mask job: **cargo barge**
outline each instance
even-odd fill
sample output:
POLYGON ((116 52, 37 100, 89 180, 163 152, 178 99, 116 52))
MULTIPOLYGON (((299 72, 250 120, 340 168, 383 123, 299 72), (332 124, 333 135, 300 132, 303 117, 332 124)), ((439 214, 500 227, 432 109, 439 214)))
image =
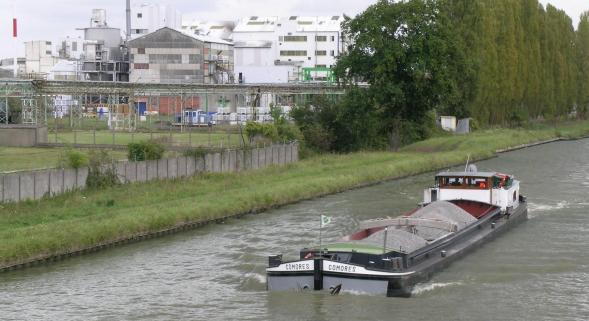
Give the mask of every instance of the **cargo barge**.
POLYGON ((527 218, 527 199, 520 194, 520 182, 512 176, 495 172, 478 172, 472 164, 467 172, 441 172, 436 175, 434 187, 425 189, 423 202, 416 208, 399 216, 375 219, 362 222, 359 230, 334 243, 316 247, 301 249, 298 260, 282 261, 282 255, 269 256, 266 272, 268 291, 285 291, 326 290, 332 293, 349 292, 402 297, 409 297, 415 284, 428 280, 436 272, 442 269, 453 261, 527 218))

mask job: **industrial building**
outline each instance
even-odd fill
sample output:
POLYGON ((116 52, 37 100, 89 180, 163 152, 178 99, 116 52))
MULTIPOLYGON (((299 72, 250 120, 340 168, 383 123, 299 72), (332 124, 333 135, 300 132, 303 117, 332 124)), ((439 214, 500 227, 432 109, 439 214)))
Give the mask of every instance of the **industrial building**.
POLYGON ((191 83, 214 84, 230 83, 233 79, 233 44, 223 40, 205 36, 187 34, 170 28, 165 27, 153 32, 128 42, 130 54, 131 71, 130 82, 165 83, 191 83))
POLYGON ((254 83, 280 83, 306 81, 333 81, 331 70, 337 58, 345 48, 345 42, 342 36, 341 25, 343 21, 343 16, 317 17, 311 17, 293 16, 284 18, 251 16, 239 21, 233 31, 233 37, 235 52, 235 73, 239 82, 254 83))
POLYGON ((46 76, 57 62, 59 59, 53 55, 52 42, 43 40, 41 41, 31 41, 25 42, 25 56, 26 60, 25 65, 25 72, 28 78, 46 78, 46 76))
POLYGON ((190 20, 188 21, 183 21, 181 29, 184 32, 189 34, 209 36, 212 37, 232 42, 233 38, 233 30, 235 27, 235 22, 231 21, 208 21, 190 20))
POLYGON ((57 46, 57 53, 60 59, 66 59, 79 60, 83 53, 83 48, 84 42, 83 38, 79 36, 77 37, 72 37, 68 36, 61 39, 60 40, 57 46))
POLYGON ((140 5, 131 7, 130 19, 131 23, 130 33, 129 38, 135 39, 165 27, 173 29, 180 29, 182 22, 182 14, 172 6, 168 5, 154 4, 142 4, 140 5))
POLYGON ((82 80, 125 82, 129 81, 129 70, 128 55, 123 42, 120 29, 109 27, 106 20, 106 11, 103 9, 93 9, 90 27, 78 29, 84 31, 84 52, 81 58, 81 67, 82 80))
POLYGON ((26 60, 25 56, 20 58, 7 58, 0 60, 0 78, 12 78, 22 76, 25 74, 26 66, 26 60))

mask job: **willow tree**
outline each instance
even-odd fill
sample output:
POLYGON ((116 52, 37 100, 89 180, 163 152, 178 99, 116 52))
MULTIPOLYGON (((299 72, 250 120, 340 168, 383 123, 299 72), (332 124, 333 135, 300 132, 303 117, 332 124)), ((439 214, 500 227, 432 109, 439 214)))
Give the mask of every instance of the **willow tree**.
POLYGON ((460 89, 459 80, 465 73, 465 60, 456 34, 440 6, 441 1, 425 0, 413 0, 400 2, 380 0, 353 19, 343 22, 343 32, 350 45, 345 53, 339 58, 335 68, 336 74, 344 84, 353 86, 357 81, 364 81, 370 84, 365 102, 372 104, 371 112, 376 113, 381 121, 381 131, 388 136, 391 147, 397 147, 403 136, 423 137, 425 133, 420 131, 421 125, 427 118, 428 112, 435 108, 451 109, 463 104, 463 93, 460 89))

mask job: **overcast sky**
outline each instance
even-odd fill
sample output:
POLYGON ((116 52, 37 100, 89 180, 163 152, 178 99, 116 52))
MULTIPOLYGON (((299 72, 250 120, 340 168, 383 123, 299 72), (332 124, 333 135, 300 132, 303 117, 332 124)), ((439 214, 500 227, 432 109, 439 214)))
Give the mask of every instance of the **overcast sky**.
MULTIPOLYGON (((33 40, 44 40, 57 41, 60 37, 81 35, 74 29, 88 26, 92 8, 104 8, 107 12, 107 21, 110 26, 125 29, 125 0, 0 0, 0 58, 17 55, 24 56, 24 47, 23 42, 33 40), (18 18, 18 39, 12 39, 12 17, 18 18)), ((198 1, 178 0, 131 0, 131 4, 152 3, 171 4, 187 16, 203 20, 220 20, 224 19, 233 20, 246 16, 255 15, 263 16, 318 15, 336 15, 344 13, 351 16, 358 14, 377 0, 290 0, 286 1, 274 0, 202 0, 198 1)), ((576 28, 581 12, 589 10, 589 0, 540 0, 544 4, 550 2, 555 6, 565 10, 572 19, 576 28)))

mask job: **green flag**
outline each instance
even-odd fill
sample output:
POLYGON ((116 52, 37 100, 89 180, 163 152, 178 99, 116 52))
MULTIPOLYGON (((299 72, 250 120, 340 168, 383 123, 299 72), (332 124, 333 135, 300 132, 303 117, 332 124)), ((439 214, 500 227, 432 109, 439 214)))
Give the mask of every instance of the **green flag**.
POLYGON ((323 227, 327 225, 331 222, 331 218, 330 216, 322 215, 321 216, 321 227, 323 227))

